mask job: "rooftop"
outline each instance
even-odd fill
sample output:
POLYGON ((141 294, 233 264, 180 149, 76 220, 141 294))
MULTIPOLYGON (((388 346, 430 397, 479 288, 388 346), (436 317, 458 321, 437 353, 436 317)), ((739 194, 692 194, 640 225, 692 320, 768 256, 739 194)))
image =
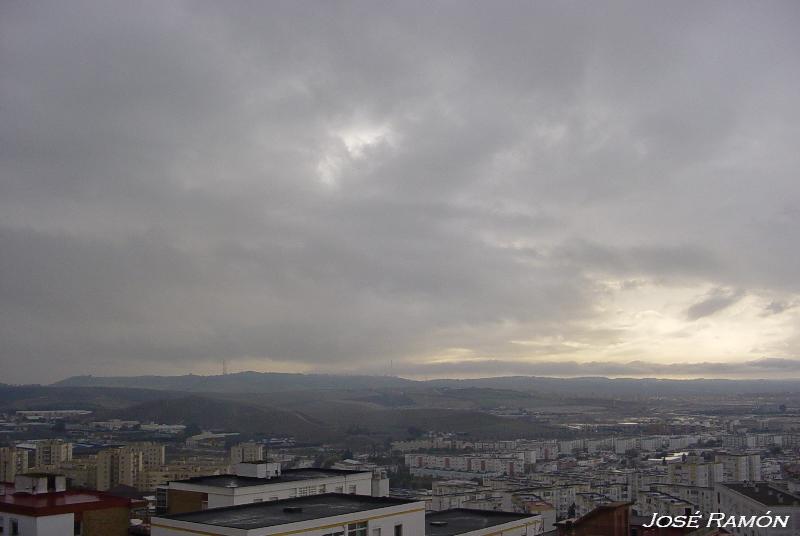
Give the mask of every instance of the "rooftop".
POLYGON ((723 485, 764 505, 769 506, 796 506, 800 505, 800 496, 793 494, 764 482, 756 482, 752 483, 725 483, 723 485))
POLYGON ((132 504, 128 499, 100 492, 85 490, 70 490, 59 492, 32 494, 17 492, 13 484, 7 483, 0 483, 0 512, 5 512, 31 516, 42 516, 115 507, 128 507, 132 504))
POLYGON ((371 471, 360 471, 312 468, 304 469, 291 469, 283 471, 280 476, 269 478, 262 478, 234 475, 236 474, 200 476, 173 482, 225 488, 233 488, 255 486, 278 483, 327 478, 338 476, 349 476, 366 473, 372 475, 371 471))
POLYGON ((163 516, 163 519, 240 529, 253 529, 280 525, 342 515, 376 509, 415 503, 416 501, 400 499, 343 494, 322 494, 306 497, 288 499, 212 509, 182 514, 163 516), (292 511, 285 511, 291 507, 292 511))
POLYGON ((425 531, 426 536, 454 536, 478 530, 534 517, 528 514, 522 514, 503 512, 465 509, 453 509, 427 514, 425 520, 426 524, 425 531))

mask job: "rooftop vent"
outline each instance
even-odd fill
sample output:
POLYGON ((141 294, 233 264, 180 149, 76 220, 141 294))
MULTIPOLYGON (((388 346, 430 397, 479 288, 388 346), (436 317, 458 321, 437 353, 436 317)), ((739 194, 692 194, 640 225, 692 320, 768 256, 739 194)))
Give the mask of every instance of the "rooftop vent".
POLYGON ((303 508, 298 506, 288 506, 283 508, 283 512, 288 513, 301 513, 303 510, 303 508))

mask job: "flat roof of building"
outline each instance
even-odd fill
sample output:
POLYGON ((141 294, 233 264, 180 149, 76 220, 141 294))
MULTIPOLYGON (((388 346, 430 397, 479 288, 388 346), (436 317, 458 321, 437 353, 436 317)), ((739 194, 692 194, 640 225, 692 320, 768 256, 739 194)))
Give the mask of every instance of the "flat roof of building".
POLYGON ((800 505, 800 496, 793 494, 764 482, 755 482, 751 483, 724 483, 723 485, 762 504, 769 506, 796 506, 800 505))
POLYGON ((527 514, 467 509, 451 509, 427 514, 425 520, 425 536, 454 536, 511 522, 536 517, 527 514))
POLYGON ((323 518, 419 502, 408 500, 384 497, 376 497, 346 494, 321 494, 311 496, 212 509, 188 513, 164 516, 163 519, 240 529, 255 529, 323 518), (289 507, 293 511, 286 511, 289 507))
POLYGON ((234 475, 236 474, 200 476, 182 480, 177 480, 172 482, 226 488, 232 488, 256 486, 286 482, 299 481, 362 474, 366 473, 371 475, 372 471, 360 471, 314 468, 306 468, 304 469, 292 469, 283 471, 280 476, 269 478, 263 478, 234 475))
POLYGON ((9 483, 0 483, 0 511, 5 512, 31 516, 43 516, 116 507, 130 507, 132 502, 128 499, 101 492, 86 490, 72 490, 34 494, 19 492, 15 489, 14 485, 9 483))

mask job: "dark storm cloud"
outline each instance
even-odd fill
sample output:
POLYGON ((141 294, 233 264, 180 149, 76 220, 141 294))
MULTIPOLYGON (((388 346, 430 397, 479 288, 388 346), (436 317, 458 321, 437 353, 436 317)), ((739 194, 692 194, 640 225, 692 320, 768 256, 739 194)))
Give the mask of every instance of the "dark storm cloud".
MULTIPOLYGON (((267 359, 289 366, 351 370, 372 362, 429 356, 457 347, 485 355, 546 359, 563 351, 562 344, 514 345, 510 341, 560 336, 598 347, 625 342, 625 331, 599 326, 598 279, 623 279, 633 293, 639 280, 768 294, 770 318, 787 315, 798 291, 800 206, 797 177, 798 3, 569 3, 169 2, 4 2, 0 6, 0 364, 13 381, 44 381, 75 373, 173 370, 222 359, 267 359)), ((689 319, 714 316, 746 294, 719 292, 682 307, 689 319)))

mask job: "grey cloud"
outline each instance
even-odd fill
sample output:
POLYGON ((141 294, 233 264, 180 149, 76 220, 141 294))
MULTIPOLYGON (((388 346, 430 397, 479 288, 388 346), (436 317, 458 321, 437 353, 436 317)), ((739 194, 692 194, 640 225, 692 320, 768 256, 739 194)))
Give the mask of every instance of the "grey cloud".
MULTIPOLYGON (((597 315, 594 276, 729 288, 766 289, 780 304, 799 291, 798 213, 797 88, 799 67, 796 2, 776 2, 764 9, 745 3, 480 3, 143 2, 8 2, 0 4, 0 164, 0 365, 22 382, 83 372, 148 371, 163 364, 189 368, 213 360, 266 358, 297 366, 343 368, 461 348, 501 358, 519 357, 512 341, 562 336, 595 344, 617 344, 626 334, 592 327, 597 315), (388 135, 350 154, 346 136, 384 127, 388 135), (322 184, 318 167, 327 160, 337 164, 334 184, 322 184)), ((724 293, 703 298, 686 313, 691 319, 713 314, 737 298, 724 293)), ((564 352, 561 345, 525 349, 540 360, 564 352)))
POLYGON ((687 315, 688 319, 693 321, 705 317, 710 316, 729 307, 737 302, 744 296, 744 292, 740 290, 725 289, 719 287, 712 290, 698 301, 689 307, 687 311, 687 315))
POLYGON ((733 378, 785 378, 789 377, 800 378, 800 360, 771 358, 740 362, 694 362, 656 363, 644 361, 616 362, 594 361, 590 362, 554 361, 527 362, 489 359, 419 365, 399 369, 398 373, 420 377, 424 376, 465 377, 489 377, 511 375, 569 377, 595 376, 612 377, 676 377, 733 378))
POLYGON ((794 303, 781 300, 772 300, 765 308, 763 314, 766 316, 777 315, 782 313, 796 306, 796 304, 794 303))

